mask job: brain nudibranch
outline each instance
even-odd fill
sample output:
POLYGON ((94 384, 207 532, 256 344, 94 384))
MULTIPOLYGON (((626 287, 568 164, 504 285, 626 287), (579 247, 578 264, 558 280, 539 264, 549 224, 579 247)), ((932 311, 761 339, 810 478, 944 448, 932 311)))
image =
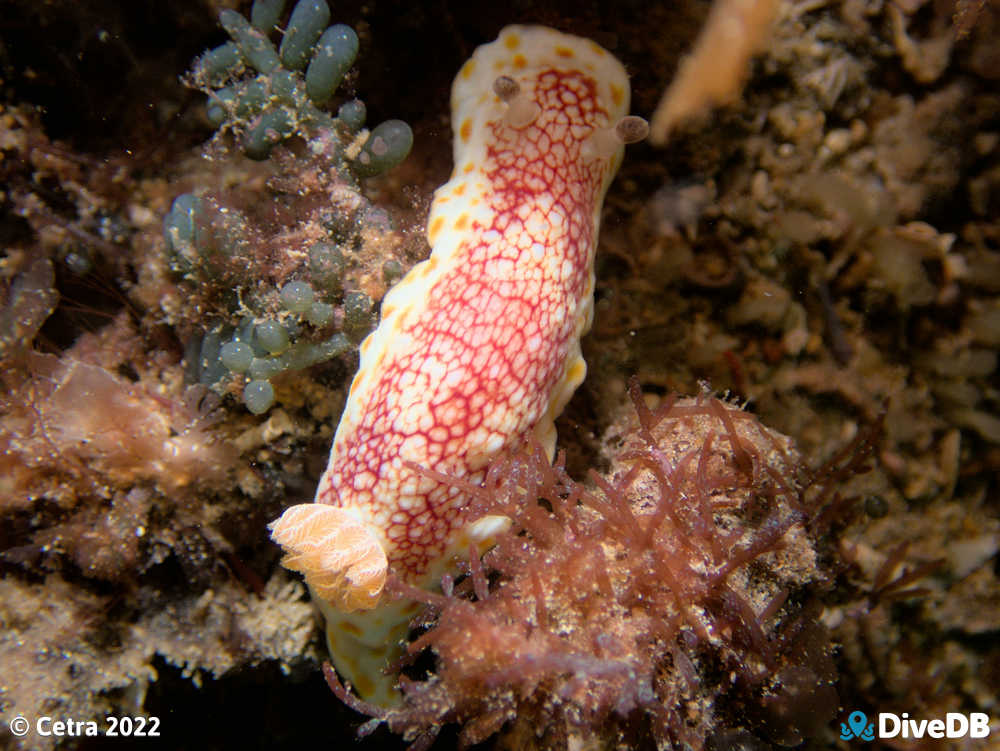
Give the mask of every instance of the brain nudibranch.
POLYGON ((455 165, 451 179, 436 191, 428 222, 431 257, 414 267, 383 299, 380 325, 361 345, 360 361, 314 502, 290 507, 271 527, 273 539, 286 550, 285 567, 301 572, 327 618, 327 637, 333 662, 364 699, 390 706, 399 699, 383 669, 397 649, 417 606, 382 597, 389 570, 413 585, 431 588, 472 545, 484 551, 508 523, 501 517, 469 518, 466 498, 456 484, 439 483, 413 465, 474 483, 481 482, 490 459, 532 432, 552 456, 555 442, 554 421, 586 374, 579 339, 591 324, 594 286, 593 261, 603 198, 623 156, 623 143, 643 137, 643 122, 627 116, 631 91, 623 65, 594 42, 541 27, 508 26, 493 43, 479 47, 456 76, 451 97, 455 165))

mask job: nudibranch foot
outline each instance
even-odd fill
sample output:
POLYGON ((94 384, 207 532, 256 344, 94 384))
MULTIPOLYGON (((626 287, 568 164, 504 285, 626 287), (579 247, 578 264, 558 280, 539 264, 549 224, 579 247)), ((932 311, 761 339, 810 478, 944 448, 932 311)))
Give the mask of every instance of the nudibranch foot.
POLYGON ((420 612, 422 605, 411 600, 385 599, 374 609, 348 613, 319 597, 314 597, 326 621, 327 646, 337 673, 352 686, 356 693, 366 701, 384 707, 398 706, 401 701, 401 696, 396 686, 397 676, 386 673, 389 666, 401 659, 405 654, 404 641, 408 633, 411 620, 420 612))
POLYGON ((384 588, 388 567, 385 551, 373 532, 349 510, 324 504, 310 503, 290 506, 279 519, 269 525, 273 540, 287 551, 282 563, 288 569, 303 573, 313 594, 346 612, 369 609, 377 604, 384 588))
MULTIPOLYGON (((326 620, 327 646, 337 672, 352 685, 356 692, 367 701, 383 707, 397 706, 401 700, 394 675, 386 673, 386 668, 405 655, 404 643, 411 621, 420 611, 422 604, 409 599, 393 599, 384 593, 375 607, 368 606, 351 612, 322 595, 307 576, 311 591, 326 620)), ((455 569, 457 562, 472 554, 481 555, 494 544, 497 536, 510 527, 510 520, 504 516, 488 515, 474 521, 455 537, 448 549, 414 584, 427 589, 436 588, 445 574, 455 569)), ((304 504, 307 508, 322 504, 304 504)))

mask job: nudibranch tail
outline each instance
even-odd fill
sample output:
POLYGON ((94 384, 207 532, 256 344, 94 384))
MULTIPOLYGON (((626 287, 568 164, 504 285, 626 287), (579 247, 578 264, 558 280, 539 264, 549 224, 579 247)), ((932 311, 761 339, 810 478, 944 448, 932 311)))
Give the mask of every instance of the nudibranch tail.
POLYGON ((628 119, 629 85, 625 69, 612 55, 593 42, 543 27, 509 26, 491 43, 478 48, 456 77, 451 96, 455 164, 451 179, 436 191, 426 230, 433 252, 383 297, 380 326, 361 344, 360 361, 314 502, 275 524, 274 538, 291 552, 284 565, 303 571, 327 618, 330 652, 337 667, 363 695, 388 704, 398 695, 382 669, 404 635, 412 609, 380 596, 387 568, 410 585, 435 588, 458 556, 486 549, 506 525, 505 518, 474 519, 468 489, 482 482, 489 461, 533 432, 552 457, 556 440, 555 420, 587 373, 579 341, 592 322, 594 285, 593 265, 603 198, 622 159, 624 143, 634 139, 637 125, 628 119))
POLYGON ((273 540, 287 551, 282 563, 286 568, 303 573, 313 594, 346 612, 373 608, 377 604, 385 584, 388 567, 384 549, 369 529, 348 510, 324 504, 309 503, 289 507, 279 519, 269 525, 273 540))

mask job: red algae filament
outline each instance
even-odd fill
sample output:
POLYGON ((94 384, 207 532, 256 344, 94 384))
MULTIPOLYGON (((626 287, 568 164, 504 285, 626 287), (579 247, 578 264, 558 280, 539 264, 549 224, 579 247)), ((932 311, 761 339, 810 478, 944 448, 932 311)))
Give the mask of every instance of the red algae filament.
POLYGON ((605 475, 590 471, 588 486, 579 484, 567 475, 562 458, 550 464, 542 447, 532 441, 494 460, 474 493, 465 481, 432 474, 440 483, 460 487, 473 497, 471 515, 505 514, 513 524, 482 559, 470 550, 468 579, 447 596, 434 596, 429 629, 410 645, 411 655, 429 647, 436 660, 428 680, 402 680, 403 705, 381 715, 391 730, 424 743, 445 723, 461 724, 460 745, 475 744, 500 731, 521 748, 568 748, 586 737, 611 742, 705 745, 713 734, 748 733, 772 740, 792 738, 837 703, 826 668, 830 660, 816 608, 809 609, 810 586, 823 580, 795 478, 802 472, 790 440, 761 426, 752 415, 706 394, 691 400, 669 396, 655 410, 646 405, 637 384, 630 385, 634 413, 611 428, 625 439, 605 475))

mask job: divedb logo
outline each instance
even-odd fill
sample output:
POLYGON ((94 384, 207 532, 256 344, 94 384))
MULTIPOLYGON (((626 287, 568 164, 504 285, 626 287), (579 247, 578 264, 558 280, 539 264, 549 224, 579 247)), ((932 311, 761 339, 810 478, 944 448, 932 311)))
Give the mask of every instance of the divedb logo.
POLYGON ((855 710, 848 716, 847 721, 840 724, 840 740, 853 740, 870 741, 876 738, 901 738, 905 739, 940 738, 984 738, 990 735, 989 715, 983 713, 947 713, 944 719, 911 719, 908 713, 897 714, 885 712, 878 713, 877 722, 869 722, 867 715, 863 711, 855 710))

